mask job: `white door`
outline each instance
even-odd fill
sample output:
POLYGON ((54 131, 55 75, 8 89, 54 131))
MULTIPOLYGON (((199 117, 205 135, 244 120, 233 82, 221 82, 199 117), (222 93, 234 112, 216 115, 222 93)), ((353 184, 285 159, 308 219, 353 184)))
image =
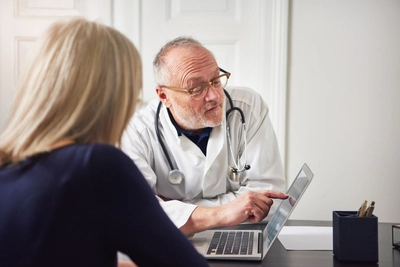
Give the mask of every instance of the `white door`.
POLYGON ((181 35, 185 35, 193 37, 201 42, 214 53, 220 67, 232 73, 228 85, 235 85, 248 86, 259 92, 268 103, 271 111, 270 116, 278 136, 278 140, 283 160, 284 156, 286 91, 286 53, 288 0, 142 0, 115 0, 114 26, 129 36, 139 50, 143 59, 144 85, 143 96, 145 102, 155 98, 154 81, 152 69, 152 62, 159 49, 168 41, 181 35))
MULTIPOLYGON (((268 63, 268 54, 271 50, 271 42, 266 37, 271 35, 271 13, 272 1, 252 0, 248 1, 226 0, 144 0, 136 7, 141 10, 139 18, 127 17, 125 23, 131 25, 140 24, 137 39, 133 41, 140 51, 143 59, 144 71, 144 99, 149 100, 155 97, 152 69, 152 62, 155 55, 164 43, 181 35, 187 35, 199 40, 214 53, 220 66, 232 73, 230 84, 249 86, 266 96, 268 88, 259 86, 261 80, 265 85, 270 79, 270 73, 268 63)), ((121 9, 126 9, 126 5, 121 5, 121 9)))
POLYGON ((112 0, 0 0, 0 34, 1 38, 0 45, 0 130, 1 130, 10 111, 12 100, 15 94, 15 87, 35 41, 51 23, 58 19, 80 16, 90 19, 100 21, 108 25, 112 25, 112 0))

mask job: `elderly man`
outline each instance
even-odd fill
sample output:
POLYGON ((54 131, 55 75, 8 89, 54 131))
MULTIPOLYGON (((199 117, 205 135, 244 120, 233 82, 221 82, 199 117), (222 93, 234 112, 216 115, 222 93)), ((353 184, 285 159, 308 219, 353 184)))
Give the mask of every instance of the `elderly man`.
POLYGON ((281 192, 285 190, 285 179, 275 134, 268 115, 268 107, 259 94, 248 88, 241 87, 225 88, 231 74, 219 67, 212 53, 196 40, 188 37, 178 37, 165 45, 156 56, 153 64, 158 99, 151 101, 147 107, 137 112, 126 129, 122 143, 123 150, 134 160, 158 198, 165 211, 178 228, 188 235, 214 227, 231 226, 247 221, 258 222, 264 219, 270 213, 274 198, 284 199, 288 196, 281 192))

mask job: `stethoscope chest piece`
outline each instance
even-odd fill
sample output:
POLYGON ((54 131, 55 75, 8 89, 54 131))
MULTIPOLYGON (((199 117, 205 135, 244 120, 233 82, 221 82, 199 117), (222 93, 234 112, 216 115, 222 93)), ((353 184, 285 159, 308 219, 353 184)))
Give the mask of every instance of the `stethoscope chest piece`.
POLYGON ((174 169, 170 171, 168 175, 168 180, 171 184, 176 185, 177 185, 181 184, 185 177, 184 176, 183 172, 177 169, 174 169))

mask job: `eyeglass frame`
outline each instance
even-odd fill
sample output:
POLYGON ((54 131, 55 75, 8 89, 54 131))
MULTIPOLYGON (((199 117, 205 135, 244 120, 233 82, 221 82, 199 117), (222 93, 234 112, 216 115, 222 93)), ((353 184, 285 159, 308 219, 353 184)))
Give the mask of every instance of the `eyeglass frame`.
MULTIPOLYGON (((192 97, 194 89, 202 85, 206 84, 207 86, 204 90, 208 90, 210 86, 213 86, 215 88, 213 85, 212 85, 215 80, 224 76, 228 77, 227 78, 227 80, 224 86, 221 87, 224 88, 227 84, 229 79, 231 75, 231 73, 224 70, 225 69, 219 68, 220 72, 224 73, 211 79, 212 80, 208 82, 204 82, 200 83, 193 87, 189 89, 179 88, 180 87, 162 86, 159 87, 170 89, 168 90, 183 92, 187 92, 189 95, 189 97, 192 97)), ((201 97, 197 99, 194 100, 198 100, 202 98, 201 97)))

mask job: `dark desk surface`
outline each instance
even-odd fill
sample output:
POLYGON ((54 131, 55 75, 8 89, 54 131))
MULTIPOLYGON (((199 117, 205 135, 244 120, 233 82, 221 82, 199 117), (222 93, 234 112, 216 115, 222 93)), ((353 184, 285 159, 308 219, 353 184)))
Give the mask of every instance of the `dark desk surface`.
MULTIPOLYGON (((373 263, 341 262, 334 257, 332 251, 286 251, 278 239, 274 243, 269 251, 263 261, 257 261, 253 262, 249 261, 229 261, 209 260, 210 267, 222 267, 239 266, 243 267, 250 266, 286 267, 296 266, 297 267, 327 267, 331 266, 335 267, 346 266, 370 266, 389 267, 400 266, 400 250, 392 248, 392 224, 388 223, 379 223, 378 229, 379 249, 379 263, 373 263)), ((330 226, 333 224, 329 221, 299 221, 289 220, 285 225, 298 226, 330 226)))

